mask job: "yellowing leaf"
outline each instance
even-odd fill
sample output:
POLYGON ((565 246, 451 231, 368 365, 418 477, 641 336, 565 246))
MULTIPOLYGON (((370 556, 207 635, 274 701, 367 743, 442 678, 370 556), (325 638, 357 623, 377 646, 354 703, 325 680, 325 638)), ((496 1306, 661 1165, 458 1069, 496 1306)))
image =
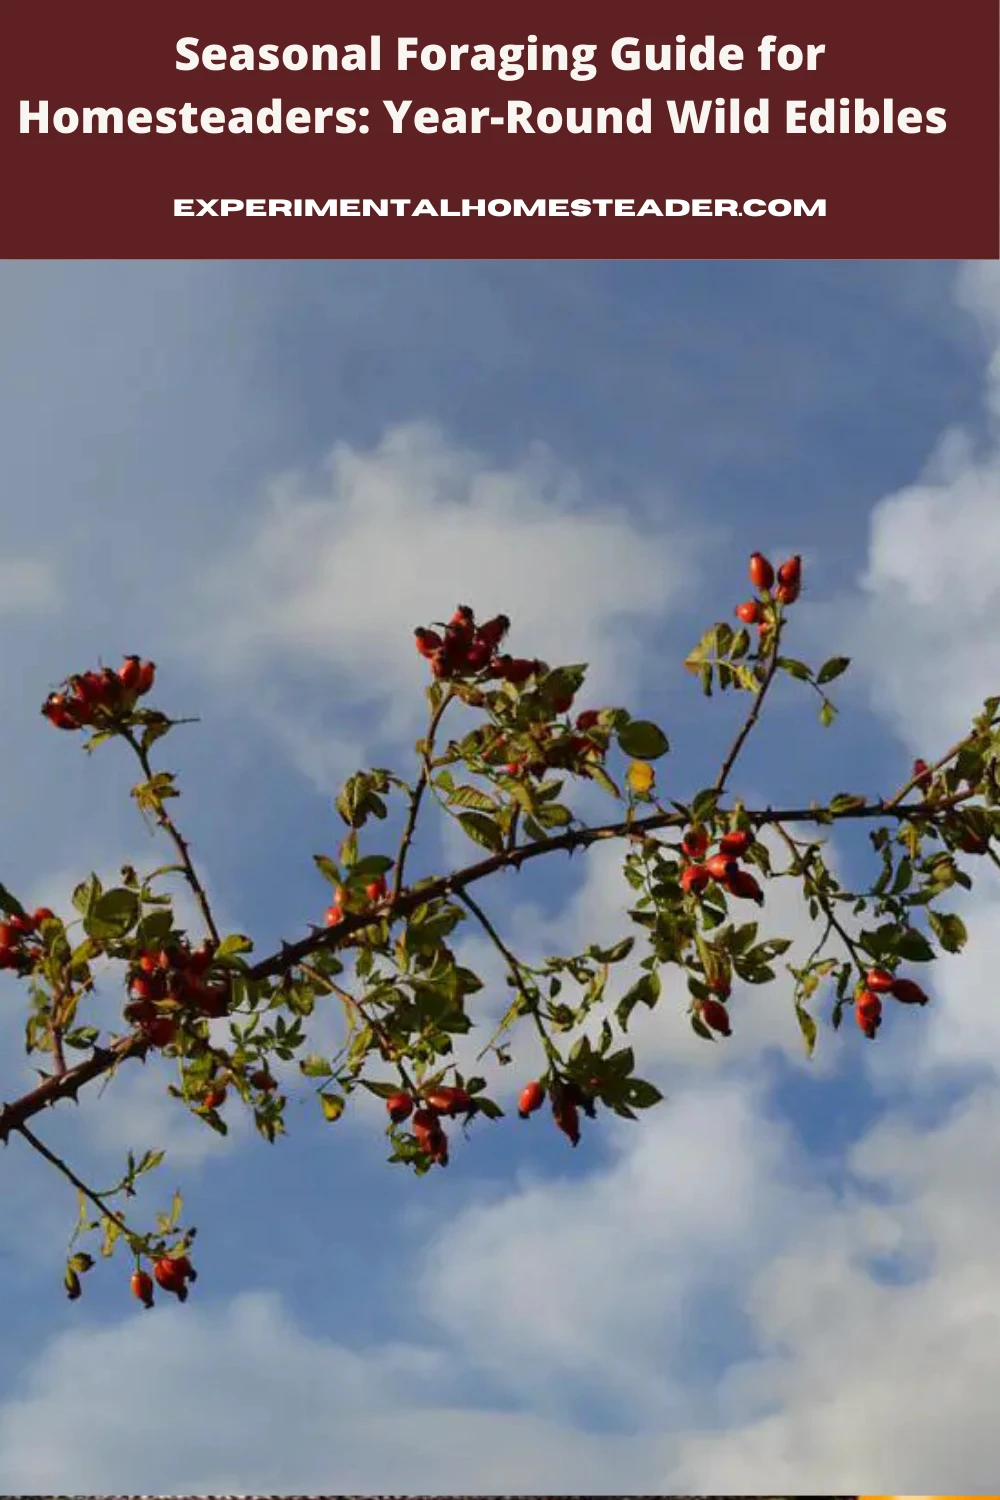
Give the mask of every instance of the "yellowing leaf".
POLYGON ((641 796, 648 794, 652 787, 655 780, 655 772, 653 767, 646 762, 638 761, 631 761, 626 774, 626 779, 632 791, 641 796))

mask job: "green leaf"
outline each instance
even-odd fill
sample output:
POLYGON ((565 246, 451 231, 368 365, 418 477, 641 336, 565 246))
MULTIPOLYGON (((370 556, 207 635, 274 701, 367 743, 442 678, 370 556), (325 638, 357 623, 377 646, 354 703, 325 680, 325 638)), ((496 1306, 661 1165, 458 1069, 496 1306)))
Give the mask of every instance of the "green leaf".
POLYGON ((613 964, 624 960, 632 951, 635 941, 634 937, 629 936, 608 948, 602 948, 594 944, 587 950, 588 956, 603 964, 613 964))
POLYGON ((599 764, 595 761, 586 761, 582 769, 583 774, 593 781, 615 799, 620 800, 622 795, 618 787, 599 764))
POLYGON ((707 823, 714 817, 719 798, 718 793, 710 788, 698 793, 693 800, 691 807, 691 821, 697 824, 707 823))
POLYGON ((363 1079, 359 1079, 360 1084, 368 1091, 377 1097, 383 1099, 387 1099, 400 1092, 400 1083, 393 1083, 363 1079))
POLYGON ((7 915, 25 915, 24 909, 20 903, 4 886, 0 885, 0 909, 7 915))
POLYGON ((478 812, 469 811, 459 814, 458 820, 464 830, 473 841, 493 852, 500 852, 503 848, 503 833, 494 819, 478 812))
POLYGON ((114 941, 125 937, 138 919, 140 908, 139 901, 135 893, 121 886, 99 895, 84 915, 84 929, 89 937, 105 941, 114 941))
POLYGON ((553 803, 536 808, 535 815, 538 822, 543 828, 548 829, 567 826, 573 820, 569 809, 561 804, 553 803))
POLYGON ((351 882, 357 884, 363 884, 388 873, 394 862, 390 856, 372 854, 359 859, 351 868, 351 882))
POLYGON ((347 780, 335 802, 336 809, 345 823, 355 829, 361 828, 371 814, 383 819, 386 814, 385 805, 375 793, 374 788, 379 779, 377 775, 359 771, 347 780))
POLYGON ((826 661, 820 669, 816 678, 817 683, 822 686, 828 684, 841 676, 851 664, 851 659, 846 657, 833 657, 826 661))
POLYGON ((342 1096, 330 1093, 324 1092, 319 1095, 325 1119, 329 1122, 336 1122, 343 1113, 345 1106, 345 1101, 342 1096))
POLYGON ((168 909, 145 914, 137 929, 137 937, 144 948, 152 947, 166 939, 172 930, 173 924, 172 914, 168 909))
POLYGON ((812 673, 810 669, 805 663, 793 658, 782 657, 778 659, 777 666, 796 679, 808 682, 812 680, 812 673))
POLYGON ((658 759, 669 751, 669 743, 665 734, 654 722, 643 720, 632 720, 617 731, 618 742, 623 753, 634 759, 650 761, 658 759))
POLYGON ((815 1049, 817 1034, 817 1026, 815 1021, 800 1003, 796 1003, 796 1015, 807 1055, 812 1058, 815 1049))
POLYGON ((325 855, 319 854, 313 856, 316 865, 321 874, 334 885, 341 885, 341 876, 337 865, 325 855))
POLYGON ((895 945, 895 952, 900 958, 913 962, 928 962, 933 960, 935 956, 933 948, 925 936, 915 929, 907 929, 901 933, 895 945))
POLYGON ((472 809, 488 813, 495 812, 496 804, 492 798, 470 785, 463 784, 456 787, 448 799, 448 806, 472 809))
POLYGON ((758 957, 764 961, 768 961, 787 952, 792 945, 790 939, 780 938, 774 938, 765 940, 747 956, 754 960, 758 957))
POLYGON ((74 906, 81 914, 85 916, 102 893, 102 885, 96 874, 91 874, 86 880, 77 885, 72 895, 72 902, 74 906))
POLYGON ((715 1033, 707 1027, 696 1011, 692 1011, 689 1016, 690 1023, 695 1033, 701 1038, 710 1042, 715 1043, 717 1040, 715 1033))
POLYGON ((713 629, 712 638, 715 654, 721 657, 727 655, 734 637, 734 633, 728 623, 720 622, 713 629))
POLYGON ((963 949, 967 941, 968 935, 965 925, 961 918, 955 914, 928 910, 928 920, 943 949, 950 953, 958 953, 963 949))
POLYGON ((825 727, 831 727, 835 720, 837 715, 837 708, 828 700, 824 700, 819 715, 821 724, 825 727))
POLYGON ((642 1079, 633 1078, 628 1081, 625 1090, 625 1097, 629 1105, 635 1108, 642 1109, 649 1108, 662 1101, 663 1095, 654 1085, 642 1079))
POLYGON ((629 988, 619 1001, 615 1010, 616 1019, 623 1030, 627 1029, 628 1020, 636 1005, 642 1004, 651 1009, 655 1008, 660 996, 661 986, 659 975, 654 971, 643 975, 629 988))
POLYGON ((111 1257, 115 1244, 122 1231, 117 1221, 105 1217, 103 1225, 104 1230, 101 1251, 102 1257, 111 1257))
POLYGON ((602 1074, 610 1073, 621 1078, 627 1078, 633 1071, 635 1064, 634 1053, 632 1047, 627 1047, 602 1057, 600 1067, 602 1074))
POLYGON ((735 955, 745 953, 755 942, 760 925, 754 921, 737 926, 733 926, 724 933, 721 940, 728 952, 735 955))
POLYGON ((99 1028, 95 1026, 82 1026, 64 1034, 63 1040, 65 1045, 75 1050, 85 1050, 93 1046, 100 1034, 99 1028))
POLYGON ((836 816, 864 806, 866 801, 863 796, 850 794, 839 794, 833 798, 829 804, 829 811, 836 816))
POLYGON ((148 751, 157 741, 168 733, 173 725, 167 716, 157 713, 152 713, 147 720, 141 738, 141 744, 144 751, 148 751))
POLYGON ((225 937, 220 943, 216 953, 216 958, 223 958, 232 957, 251 952, 253 948, 252 940, 244 934, 232 934, 225 937))
POLYGON ((575 664, 550 670, 540 681, 538 687, 538 696, 550 706, 567 695, 576 695, 585 680, 587 668, 585 664, 575 664))

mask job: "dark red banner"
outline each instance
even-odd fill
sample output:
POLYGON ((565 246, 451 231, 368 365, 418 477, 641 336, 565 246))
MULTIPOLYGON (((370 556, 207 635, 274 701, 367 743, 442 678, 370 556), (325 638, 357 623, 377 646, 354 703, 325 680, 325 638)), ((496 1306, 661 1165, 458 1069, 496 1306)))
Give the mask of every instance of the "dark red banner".
POLYGON ((895 5, 886 0, 727 0, 587 6, 554 3, 477 8, 449 1, 334 6, 317 0, 190 0, 159 6, 128 0, 37 0, 5 10, 0 89, 7 200, 0 221, 0 255, 30 258, 997 258, 1000 254, 1000 8, 995 0, 895 5))

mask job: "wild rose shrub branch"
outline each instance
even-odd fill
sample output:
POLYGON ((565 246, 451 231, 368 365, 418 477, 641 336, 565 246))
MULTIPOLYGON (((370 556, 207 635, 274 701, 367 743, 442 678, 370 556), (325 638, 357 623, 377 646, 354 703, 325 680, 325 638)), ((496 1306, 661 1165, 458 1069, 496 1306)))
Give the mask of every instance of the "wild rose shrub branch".
POLYGON ((750 809, 728 791, 740 757, 780 673, 815 692, 824 726, 836 717, 827 689, 850 665, 834 657, 816 671, 783 651, 788 613, 801 596, 801 561, 792 556, 777 569, 757 552, 748 569, 755 594, 735 610, 738 625, 714 624, 685 661, 705 692, 743 692, 750 706, 713 782, 683 802, 658 796, 655 765, 670 749, 662 729, 617 707, 577 707, 586 670, 509 654, 505 616, 478 623, 469 607, 415 632, 417 651, 430 668, 429 719, 412 784, 383 768, 358 772, 345 783, 334 806, 347 831, 334 855, 313 856, 332 894, 323 924, 254 962, 249 937, 219 932, 207 892, 171 808, 179 794, 175 777, 151 762, 156 744, 180 722, 146 705, 156 668, 139 657, 69 678, 41 707, 51 725, 84 736, 87 751, 117 739, 135 756, 141 776, 131 795, 172 846, 175 861, 143 875, 128 866, 110 889, 93 873, 74 891, 71 922, 44 908, 31 912, 0 886, 0 964, 28 986, 27 1053, 48 1055, 38 1086, 0 1109, 0 1140, 17 1132, 75 1187, 80 1207, 64 1275, 72 1299, 95 1258, 75 1245, 85 1235, 108 1257, 121 1241, 133 1259, 132 1291, 148 1307, 158 1286, 184 1300, 195 1277, 179 1194, 148 1230, 129 1223, 123 1207, 164 1154, 129 1155, 123 1178, 109 1190, 93 1190, 28 1127, 33 1117, 132 1060, 161 1054, 176 1072, 167 1090, 210 1127, 225 1134, 224 1110, 240 1101, 268 1142, 284 1132, 285 1103, 274 1064, 296 1062, 332 1123, 360 1086, 386 1101, 390 1158, 421 1174, 448 1163, 452 1135, 505 1114, 481 1078, 457 1070, 452 1039, 473 1029, 481 979, 457 960, 452 941, 462 922, 475 923, 502 960, 512 998, 500 1025, 478 1054, 511 1063, 514 1033, 527 1024, 542 1045, 544 1072, 519 1081, 518 1114, 527 1119, 548 1104, 554 1124, 574 1146, 603 1109, 632 1120, 662 1095, 639 1075, 627 1035, 633 1010, 660 1004, 667 969, 683 974, 691 1026, 707 1042, 730 1036, 732 983, 766 985, 791 941, 761 929, 768 888, 778 879, 798 882, 818 935, 812 954, 792 973, 795 1018, 811 1055, 821 1006, 837 1028, 849 1006, 865 1039, 876 1040, 885 1004, 924 1005, 929 997, 907 968, 962 949, 967 935, 960 917, 941 906, 954 886, 972 888, 964 857, 990 858, 1000 831, 1000 697, 988 700, 968 735, 929 765, 919 760, 893 796, 875 801, 847 793, 809 807, 750 809), (613 944, 530 964, 516 954, 483 905, 478 887, 503 870, 612 839, 622 842, 632 931, 613 944), (442 877, 407 879, 416 832, 433 807, 484 851, 476 861, 442 877), (825 863, 823 829, 842 821, 868 823, 875 870, 867 890, 845 891, 825 863), (115 966, 124 988, 121 1028, 106 1036, 86 1018, 97 963, 115 966), (307 1024, 318 1004, 343 1010, 342 1043, 334 1057, 308 1051, 307 1024), (571 806, 573 787, 594 782, 617 804, 615 821, 588 826, 571 806), (194 896, 204 932, 183 932, 161 880, 180 874, 194 896), (638 978, 615 1000, 608 994, 615 968, 638 948, 638 978), (448 739, 448 716, 463 709, 468 728, 448 739), (401 830, 384 853, 391 803, 401 830))

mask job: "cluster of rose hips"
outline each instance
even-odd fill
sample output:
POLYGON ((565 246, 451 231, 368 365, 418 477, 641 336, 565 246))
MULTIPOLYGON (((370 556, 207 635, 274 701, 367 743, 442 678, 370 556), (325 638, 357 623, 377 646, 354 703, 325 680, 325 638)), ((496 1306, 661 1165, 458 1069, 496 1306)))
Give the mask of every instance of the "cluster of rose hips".
POLYGON ((24 913, 11 915, 8 919, 0 922, 0 970, 13 970, 22 976, 33 971, 38 954, 38 930, 44 921, 52 919, 55 914, 48 908, 42 907, 30 914, 24 913))
MULTIPOLYGON (((577 1146, 580 1139, 580 1115, 581 1111, 590 1119, 595 1118, 595 1107, 593 1098, 574 1080, 562 1080, 548 1089, 553 1120, 559 1130, 569 1139, 572 1146, 577 1146)), ((546 1098, 546 1088, 539 1080, 532 1080, 522 1089, 518 1102, 518 1115, 524 1121, 541 1108, 546 1098)), ((593 1088, 598 1088, 598 1080, 591 1080, 593 1088)))
POLYGON ((155 664, 136 655, 128 655, 117 672, 109 668, 89 671, 69 678, 62 689, 49 695, 42 707, 42 713, 55 727, 66 730, 76 730, 86 727, 99 727, 118 716, 131 710, 139 698, 149 692, 154 682, 155 664))
POLYGON ((503 680, 519 686, 544 671, 545 664, 536 659, 515 658, 497 651, 510 626, 509 618, 501 614, 481 624, 476 624, 473 610, 468 605, 459 605, 448 622, 437 629, 417 628, 414 633, 418 653, 429 661, 434 678, 449 680, 476 677, 482 680, 503 680))
POLYGON ((739 861, 748 851, 753 841, 753 834, 746 829, 734 830, 721 836, 715 853, 708 855, 710 839, 706 829, 696 826, 688 829, 682 840, 682 848, 686 861, 681 873, 680 882, 685 894, 700 895, 712 881, 734 897, 752 900, 762 906, 764 898, 762 889, 753 875, 739 865, 739 861))
MULTIPOLYGON (((763 905, 764 897, 760 884, 749 871, 740 866, 739 860, 746 855, 753 841, 753 834, 747 829, 732 830, 721 837, 714 853, 709 854, 710 839, 707 830, 699 825, 687 829, 682 840, 682 850, 686 861, 681 872, 680 883, 685 894, 700 896, 712 882, 730 895, 763 905)), ((714 994, 696 1001, 695 1012, 711 1031, 723 1036, 731 1035, 730 1017, 725 1002, 731 993, 728 976, 706 976, 706 985, 714 994)))
MULTIPOLYGON (((442 1120, 461 1116, 468 1121, 476 1112, 476 1102, 463 1087, 440 1085, 428 1093, 418 1096, 401 1090, 386 1098, 386 1107, 392 1124, 399 1125, 409 1121, 411 1130, 421 1151, 435 1163, 446 1166, 449 1158, 448 1140, 442 1124, 442 1120)), ((547 1090, 539 1080, 526 1084, 518 1098, 518 1115, 524 1120, 543 1106, 548 1092, 555 1124, 575 1147, 580 1139, 580 1112, 592 1119, 595 1115, 594 1099, 572 1080, 559 1081, 547 1090)))
MULTIPOLYGON (((334 900, 325 912, 325 924, 332 927, 337 925, 343 920, 348 907, 348 895, 343 887, 337 886, 334 892, 334 900)), ((379 875, 365 886, 365 896, 368 902, 374 905, 386 899, 388 891, 385 875, 379 875)))
POLYGON ((174 1295, 183 1303, 188 1297, 188 1284, 197 1281, 197 1273, 186 1255, 160 1257, 154 1262, 152 1276, 138 1268, 132 1275, 130 1284, 133 1295, 148 1309, 154 1305, 154 1281, 162 1289, 174 1295))
POLYGON ((771 562, 762 553, 756 552, 751 555, 749 566, 750 581, 763 597, 745 601, 736 607, 735 614, 742 623, 757 626, 759 635, 763 637, 773 626, 773 613, 769 607, 772 599, 785 606, 793 605, 799 597, 801 590, 801 558, 798 554, 788 558, 775 570, 771 562))
POLYGON ((141 952, 129 972, 128 983, 131 998, 124 1008, 124 1017, 139 1029, 154 1048, 165 1048, 176 1039, 180 1025, 178 1011, 186 1011, 208 1019, 220 1018, 228 1012, 231 991, 226 980, 210 980, 208 974, 214 955, 214 945, 207 941, 193 951, 185 944, 141 952))
POLYGON ((864 985, 857 992, 855 1006, 855 1016, 858 1025, 869 1040, 874 1040, 882 1021, 883 995, 889 995, 900 1003, 923 1005, 928 1004, 928 996, 918 983, 911 980, 896 977, 886 969, 874 968, 865 975, 864 985))
POLYGON ((410 1128, 421 1151, 434 1163, 446 1167, 449 1159, 448 1139, 441 1122, 445 1119, 462 1116, 467 1120, 477 1111, 475 1102, 465 1089, 459 1086, 440 1085, 427 1094, 417 1097, 402 1091, 392 1094, 386 1101, 387 1112, 393 1124, 401 1124, 410 1121, 410 1128))
MULTIPOLYGON (((418 653, 429 660, 434 677, 446 680, 504 681, 518 687, 549 670, 542 660, 514 657, 497 650, 511 626, 508 617, 501 614, 477 626, 472 608, 459 604, 450 620, 438 629, 418 628, 414 633, 418 653)), ((506 749, 506 736, 498 736, 490 747, 489 759, 498 763, 506 775, 517 777, 528 775, 541 779, 552 769, 574 770, 583 758, 603 758, 608 747, 589 733, 600 723, 598 710, 587 710, 578 715, 575 726, 569 732, 555 730, 543 721, 533 725, 528 733, 534 742, 532 749, 503 765, 501 757, 506 749)), ((551 708, 555 714, 569 713, 575 694, 568 690, 551 698, 551 708)))

